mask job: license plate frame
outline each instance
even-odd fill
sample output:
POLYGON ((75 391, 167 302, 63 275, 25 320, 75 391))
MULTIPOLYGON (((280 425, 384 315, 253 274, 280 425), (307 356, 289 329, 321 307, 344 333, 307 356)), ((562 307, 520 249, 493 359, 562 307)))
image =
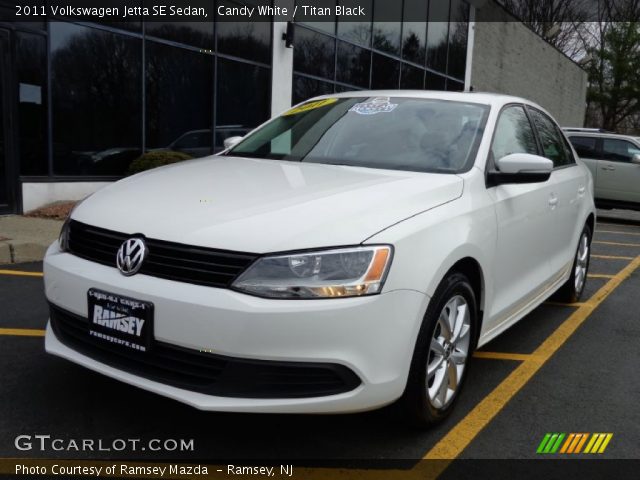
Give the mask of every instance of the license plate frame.
POLYGON ((111 347, 133 352, 146 353, 152 349, 153 340, 154 306, 152 302, 144 301, 94 288, 90 288, 87 293, 88 311, 88 322, 87 332, 89 336, 103 344, 111 347))

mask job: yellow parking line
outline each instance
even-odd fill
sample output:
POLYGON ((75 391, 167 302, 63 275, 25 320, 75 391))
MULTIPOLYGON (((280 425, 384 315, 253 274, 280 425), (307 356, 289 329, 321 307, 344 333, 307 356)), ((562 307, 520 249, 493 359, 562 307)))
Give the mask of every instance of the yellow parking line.
POLYGON ((592 243, 598 244, 609 245, 619 246, 634 247, 640 247, 640 244, 630 243, 623 243, 604 241, 595 241, 595 239, 592 243))
POLYGON ((566 307, 580 307, 586 304, 583 302, 568 303, 549 301, 544 302, 545 305, 557 306, 566 307))
POLYGON ((629 260, 629 261, 634 259, 634 257, 622 256, 601 255, 597 255, 593 254, 592 253, 591 258, 603 259, 612 260, 629 260))
POLYGON ((524 361, 528 360, 532 360, 532 355, 528 354, 524 354, 501 352, 494 352, 480 351, 476 351, 473 355, 474 358, 488 359, 503 360, 524 361))
POLYGON ((22 336, 41 337, 45 335, 45 330, 37 329, 20 329, 0 328, 0 335, 7 336, 22 336))
POLYGON ((614 278, 614 275, 604 274, 587 274, 588 278, 599 279, 609 279, 614 278))
MULTIPOLYGON (((531 379, 553 354, 567 341, 598 306, 627 278, 640 266, 640 255, 626 267, 617 274, 602 287, 585 303, 581 306, 550 335, 532 354, 536 361, 524 360, 519 366, 488 395, 479 403, 458 423, 423 457, 427 460, 451 460, 457 458, 474 439, 504 407, 531 379)), ((447 462, 442 462, 438 476, 447 466, 447 462)))
POLYGON ((640 236, 640 232, 617 231, 606 230, 596 230, 596 233, 600 233, 615 234, 627 235, 640 236))
POLYGON ((0 275, 8 275, 21 276, 38 277, 42 277, 44 273, 40 272, 19 271, 15 270, 0 270, 0 275))
POLYGON ((604 226, 617 228, 624 227, 635 228, 640 230, 640 224, 628 224, 620 223, 602 222, 598 222, 597 227, 604 226))

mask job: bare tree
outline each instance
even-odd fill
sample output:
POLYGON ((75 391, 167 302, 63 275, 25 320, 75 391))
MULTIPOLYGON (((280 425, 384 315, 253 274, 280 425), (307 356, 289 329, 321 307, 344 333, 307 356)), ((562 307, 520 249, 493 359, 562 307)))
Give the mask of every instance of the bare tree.
POLYGON ((640 0, 501 0, 505 7, 547 40, 576 61, 589 73, 586 123, 590 126, 622 131, 633 131, 639 123, 640 109, 640 17, 640 0))
POLYGON ((577 59, 585 55, 584 44, 580 39, 584 35, 585 23, 590 17, 595 3, 591 0, 500 0, 505 7, 533 30, 557 48, 573 59, 577 59))

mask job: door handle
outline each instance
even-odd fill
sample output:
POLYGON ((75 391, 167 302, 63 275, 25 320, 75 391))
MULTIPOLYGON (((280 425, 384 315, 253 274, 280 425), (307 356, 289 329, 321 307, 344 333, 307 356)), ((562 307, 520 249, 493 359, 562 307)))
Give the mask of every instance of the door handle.
POLYGON ((617 169, 614 166, 608 165, 604 167, 602 167, 602 170, 609 171, 614 171, 617 169))
POLYGON ((554 194, 552 194, 549 199, 548 202, 552 209, 555 208, 558 203, 558 197, 554 194))
POLYGON ((582 186, 578 188, 578 196, 580 197, 584 195, 586 190, 586 187, 582 186))

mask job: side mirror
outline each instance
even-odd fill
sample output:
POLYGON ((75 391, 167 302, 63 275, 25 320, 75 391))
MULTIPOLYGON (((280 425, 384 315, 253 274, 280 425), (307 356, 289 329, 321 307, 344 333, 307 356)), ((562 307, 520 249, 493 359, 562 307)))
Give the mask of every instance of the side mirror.
POLYGON ((233 137, 226 138, 223 143, 225 149, 229 149, 233 147, 239 143, 244 137, 240 136, 231 136, 233 137))
POLYGON ((640 165, 640 154, 635 154, 632 156, 631 163, 638 165, 640 165))
POLYGON ((490 171, 488 174, 488 182, 490 186, 505 184, 543 183, 549 179, 553 168, 553 162, 546 158, 536 155, 521 153, 513 153, 501 158, 496 161, 497 171, 490 171))

